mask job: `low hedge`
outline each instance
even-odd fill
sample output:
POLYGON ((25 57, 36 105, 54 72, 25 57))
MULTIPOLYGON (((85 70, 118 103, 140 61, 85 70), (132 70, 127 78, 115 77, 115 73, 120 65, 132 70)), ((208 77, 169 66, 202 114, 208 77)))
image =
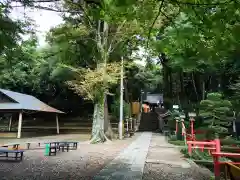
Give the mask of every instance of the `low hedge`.
POLYGON ((167 141, 171 144, 178 146, 184 146, 185 145, 184 141, 178 140, 174 140, 176 141, 172 140, 167 141))

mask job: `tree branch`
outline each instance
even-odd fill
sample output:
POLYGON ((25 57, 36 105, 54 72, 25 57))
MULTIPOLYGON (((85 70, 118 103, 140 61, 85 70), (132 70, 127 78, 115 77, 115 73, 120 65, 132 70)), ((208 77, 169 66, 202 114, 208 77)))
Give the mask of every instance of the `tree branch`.
POLYGON ((62 0, 29 0, 29 1, 23 0, 11 0, 11 2, 25 3, 25 2, 26 1, 26 3, 49 3, 55 2, 59 2, 62 0))
POLYGON ((162 0, 160 5, 159 8, 157 15, 154 20, 149 30, 148 34, 147 45, 147 49, 149 45, 149 43, 150 35, 154 25, 155 25, 156 22, 161 13, 161 11, 163 6, 164 0, 162 0))
POLYGON ((230 0, 228 0, 224 2, 220 3, 221 2, 217 3, 196 3, 186 2, 175 0, 170 0, 170 2, 180 4, 186 5, 197 6, 213 6, 224 5, 230 2, 232 1, 230 0))
POLYGON ((113 42, 116 40, 116 35, 117 37, 118 32, 120 32, 124 25, 125 25, 126 21, 125 19, 121 24, 122 25, 119 25, 115 33, 114 32, 115 36, 113 36, 109 46, 108 52, 110 52, 114 49, 111 50, 113 42))

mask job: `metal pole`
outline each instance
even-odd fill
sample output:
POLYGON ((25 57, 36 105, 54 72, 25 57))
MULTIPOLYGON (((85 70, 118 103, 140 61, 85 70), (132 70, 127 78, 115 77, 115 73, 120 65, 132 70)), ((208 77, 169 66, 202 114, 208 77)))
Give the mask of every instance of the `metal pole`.
POLYGON ((120 112, 119 127, 119 139, 123 139, 123 93, 124 89, 123 84, 123 57, 121 57, 121 75, 120 90, 120 112))
POLYGON ((56 114, 56 122, 57 134, 59 134, 59 125, 58 114, 56 114))

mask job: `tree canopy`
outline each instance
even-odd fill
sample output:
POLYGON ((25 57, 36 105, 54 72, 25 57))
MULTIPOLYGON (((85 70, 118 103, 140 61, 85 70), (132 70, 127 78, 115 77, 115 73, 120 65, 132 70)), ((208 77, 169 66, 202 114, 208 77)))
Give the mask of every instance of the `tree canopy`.
MULTIPOLYGON (((108 98, 119 99, 119 86, 121 62, 122 57, 124 61, 124 82, 125 94, 124 98, 127 103, 140 99, 141 90, 152 92, 163 92, 165 107, 171 107, 175 103, 179 104, 184 110, 198 109, 200 101, 206 99, 208 92, 221 92, 225 99, 234 100, 230 97, 237 97, 239 84, 238 79, 240 67, 239 60, 240 48, 240 11, 240 0, 218 0, 187 0, 183 1, 173 0, 114 0, 56 0, 52 1, 44 0, 26 0, 4 1, 0 3, 0 64, 1 68, 0 79, 0 87, 34 95, 64 111, 77 114, 80 107, 87 103, 101 111, 96 111, 95 116, 102 122, 107 113, 104 110, 104 104, 108 98), (22 6, 26 8, 37 8, 51 11, 60 12, 63 19, 63 23, 51 29, 46 36, 47 45, 39 48, 33 21, 26 17, 24 20, 13 20, 9 14, 17 6, 22 6), (143 48, 147 53, 147 66, 142 66, 136 63, 137 58, 131 55, 143 48), (30 38, 25 40, 21 37, 30 33, 30 38), (96 114, 101 114, 98 118, 96 114)), ((238 101, 232 102, 233 108, 238 101)), ((104 132, 101 137, 99 141, 103 140, 104 132)), ((92 108, 89 113, 94 113, 92 108)))

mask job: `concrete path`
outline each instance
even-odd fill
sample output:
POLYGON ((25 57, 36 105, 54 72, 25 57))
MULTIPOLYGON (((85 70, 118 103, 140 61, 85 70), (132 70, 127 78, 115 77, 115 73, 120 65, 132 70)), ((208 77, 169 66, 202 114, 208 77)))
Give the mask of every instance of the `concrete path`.
POLYGON ((176 167, 189 168, 191 167, 189 163, 185 160, 183 156, 180 152, 180 149, 176 148, 177 147, 173 145, 168 143, 165 137, 159 134, 154 134, 152 137, 151 145, 150 146, 148 156, 146 160, 146 163, 155 163, 164 164, 176 167))
POLYGON ((191 165, 183 156, 180 152, 180 149, 175 146, 168 143, 165 137, 155 132, 152 136, 151 142, 146 160, 144 172, 143 176, 143 180, 211 180, 212 173, 208 169, 198 166, 192 162, 191 165))
POLYGON ((100 171, 92 180, 207 180, 211 179, 211 172, 205 168, 200 167, 186 160, 180 152, 180 149, 175 146, 168 143, 164 136, 158 133, 144 132, 131 144, 125 149, 111 162, 100 171))
POLYGON ((97 174, 93 179, 96 180, 140 180, 142 179, 145 162, 152 135, 152 133, 148 132, 144 132, 131 144, 125 149, 108 165, 97 174))

